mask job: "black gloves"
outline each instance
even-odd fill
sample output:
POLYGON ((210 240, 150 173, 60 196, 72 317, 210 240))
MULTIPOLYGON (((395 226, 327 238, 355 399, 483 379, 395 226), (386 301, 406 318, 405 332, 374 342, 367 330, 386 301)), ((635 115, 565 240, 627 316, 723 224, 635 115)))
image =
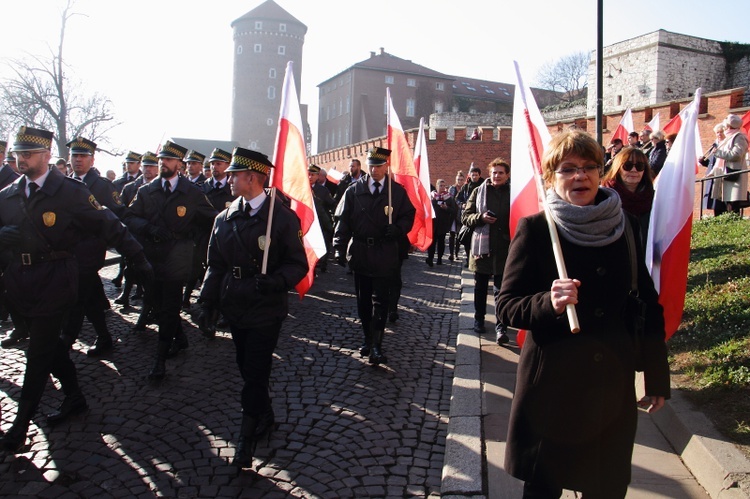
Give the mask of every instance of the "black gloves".
POLYGON ((335 253, 335 258, 339 266, 347 266, 346 253, 340 250, 336 250, 335 253))
POLYGON ((281 292, 286 290, 285 283, 282 277, 277 275, 259 274, 256 277, 256 290, 262 293, 277 292, 281 292))
POLYGON ((199 314, 197 318, 197 324, 199 329, 205 337, 212 339, 215 337, 216 331, 216 324, 218 317, 218 313, 210 303, 204 302, 201 305, 199 314))
POLYGON ((162 242, 170 240, 173 238, 172 234, 173 233, 166 228, 154 225, 150 225, 147 230, 149 235, 150 235, 158 242, 162 242))
POLYGON ((9 225, 0 228, 0 246, 7 247, 11 247, 16 245, 20 243, 21 239, 21 234, 20 230, 17 226, 13 226, 9 225))
POLYGON ((133 271, 136 273, 142 284, 150 284, 154 279, 154 271, 152 266, 143 253, 141 252, 130 259, 133 271))
POLYGON ((396 239, 400 237, 402 233, 401 228, 393 224, 389 224, 384 227, 383 232, 383 236, 385 239, 392 240, 396 239))

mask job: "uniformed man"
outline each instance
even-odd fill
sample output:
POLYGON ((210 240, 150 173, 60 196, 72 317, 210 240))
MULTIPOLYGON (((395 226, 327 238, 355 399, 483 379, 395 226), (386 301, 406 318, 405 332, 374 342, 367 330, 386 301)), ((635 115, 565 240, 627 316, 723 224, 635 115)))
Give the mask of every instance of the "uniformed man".
POLYGON ((200 186, 206 181, 206 177, 202 174, 202 167, 206 157, 202 154, 194 150, 189 150, 183 160, 186 164, 187 177, 189 181, 196 185, 200 186))
POLYGON ((9 168, 18 174, 18 170, 16 158, 12 155, 12 151, 8 151, 8 155, 7 153, 5 160, 5 163, 9 168))
POLYGON ((113 182, 118 192, 121 193, 126 185, 140 177, 142 175, 141 166, 141 155, 129 150, 123 162, 124 173, 113 182))
POLYGON ((321 168, 311 163, 308 168, 308 179, 311 185, 315 207, 321 229, 324 239, 327 251, 325 256, 318 261, 316 269, 322 272, 327 272, 327 262, 332 246, 333 228, 332 213, 336 206, 335 202, 328 189, 318 181, 321 168))
POLYGON ((239 441, 232 464, 240 468, 251 468, 254 448, 258 438, 273 426, 274 417, 269 394, 269 382, 273 353, 278 340, 281 326, 288 313, 288 292, 307 274, 308 265, 301 237, 300 222, 296 215, 277 198, 273 204, 272 221, 269 221, 272 203, 264 188, 269 169, 273 166, 264 154, 238 147, 233 152, 229 169, 231 190, 236 199, 217 216, 212 230, 208 252, 208 270, 200 292, 201 310, 199 321, 200 329, 210 335, 213 330, 212 319, 217 311, 223 313, 228 322, 237 353, 236 358, 244 383, 241 393, 242 419, 239 441), (260 273, 264 250, 268 252, 267 271, 260 273), (266 233, 269 222, 271 227, 270 245, 267 246, 266 233))
POLYGON ((365 337, 360 350, 361 357, 369 356, 369 362, 373 364, 387 363, 387 359, 382 350, 382 344, 389 305, 389 287, 392 279, 396 277, 400 267, 399 239, 410 231, 416 211, 402 186, 390 180, 386 173, 389 165, 390 150, 378 147, 368 150, 367 163, 370 174, 362 176, 347 189, 337 209, 338 217, 333 242, 337 260, 342 266, 348 262, 354 274, 358 313, 365 337))
MULTIPOLYGON (((142 174, 132 181, 124 186, 121 193, 121 201, 124 206, 129 206, 141 186, 150 182, 158 175, 158 159, 154 153, 148 151, 140 157, 140 162, 142 169, 142 174)), ((123 270, 124 283, 121 293, 113 302, 121 305, 125 308, 130 306, 130 294, 134 284, 137 284, 138 290, 135 296, 136 298, 143 295, 142 284, 134 282, 134 277, 127 265, 124 258, 125 266, 123 270)), ((145 330, 145 323, 142 328, 145 330)), ((146 308, 142 307, 142 312, 146 308)))
POLYGON ((22 176, 0 192, 0 245, 11 252, 12 258, 4 273, 4 281, 9 299, 29 324, 30 337, 23 383, 15 419, 9 431, 0 441, 0 447, 16 453, 24 446, 30 421, 37 409, 49 375, 53 374, 59 380, 66 397, 57 411, 47 417, 49 424, 57 424, 71 415, 85 411, 87 404, 78 384, 76 369, 69 356, 69 348, 59 339, 64 317, 77 301, 79 273, 75 251, 80 242, 92 234, 101 238, 121 253, 138 261, 140 270, 147 273, 151 270, 141 246, 112 212, 102 208, 84 184, 65 177, 56 169, 48 169, 53 133, 45 130, 21 127, 15 137, 13 148, 22 176))
POLYGON ((6 164, 6 159, 7 141, 0 141, 0 189, 5 187, 17 179, 20 175, 13 168, 6 164))
MULTIPOLYGON (((105 294, 99 273, 105 262, 107 247, 105 240, 95 235, 92 235, 83 239, 78 245, 75 252, 78 259, 78 267, 80 272, 78 302, 70 311, 62 331, 63 340, 72 346, 80 333, 84 317, 88 318, 94 329, 97 337, 92 347, 87 351, 87 355, 97 357, 110 353, 114 344, 106 323, 104 311, 109 302, 105 294)), ((99 175, 94 167, 96 143, 86 138, 79 136, 67 143, 74 177, 84 183, 99 204, 108 208, 119 218, 123 216, 125 208, 120 200, 119 193, 111 181, 99 175)))
POLYGON ((212 178, 211 168, 209 159, 208 158, 204 161, 203 166, 203 175, 205 176, 206 180, 208 180, 212 178))
POLYGON ((217 213, 204 194, 178 172, 187 149, 168 140, 158 152, 160 173, 158 178, 140 188, 130 205, 126 222, 131 230, 143 238, 146 255, 154 266, 155 278, 150 290, 146 288, 147 294, 146 299, 158 314, 159 338, 155 363, 148 376, 150 380, 157 381, 165 377, 167 355, 171 356, 188 347, 188 341, 182 329, 180 313, 183 284, 189 279, 195 249, 194 238, 195 231, 204 231, 206 226, 210 226, 217 213))

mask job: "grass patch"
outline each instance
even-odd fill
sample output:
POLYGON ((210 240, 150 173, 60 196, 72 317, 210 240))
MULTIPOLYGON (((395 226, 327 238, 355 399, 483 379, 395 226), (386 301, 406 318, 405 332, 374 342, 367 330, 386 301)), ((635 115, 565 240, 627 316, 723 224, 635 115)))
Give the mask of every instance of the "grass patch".
POLYGON ((692 236, 687 292, 682 323, 678 331, 669 341, 670 363, 675 381, 713 422, 722 433, 735 442, 750 456, 750 222, 732 214, 728 214, 694 222, 692 236))

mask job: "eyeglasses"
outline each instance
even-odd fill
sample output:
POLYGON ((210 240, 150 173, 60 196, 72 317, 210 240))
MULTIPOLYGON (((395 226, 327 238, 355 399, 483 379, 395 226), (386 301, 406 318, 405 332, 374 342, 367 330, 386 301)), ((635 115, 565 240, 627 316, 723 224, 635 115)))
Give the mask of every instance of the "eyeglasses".
POLYGON ((10 154, 16 159, 20 157, 24 159, 28 159, 32 156, 39 153, 46 152, 43 150, 38 150, 36 151, 19 151, 17 152, 15 151, 10 154))
POLYGON ((630 171, 635 167, 636 171, 640 172, 644 171, 647 165, 643 162, 627 162, 623 164, 622 168, 626 171, 630 171))
POLYGON ((571 178, 575 176, 580 170, 587 176, 593 176, 595 172, 598 175, 600 171, 600 167, 596 165, 588 165, 583 167, 566 167, 555 170, 555 173, 559 175, 563 178, 571 178))

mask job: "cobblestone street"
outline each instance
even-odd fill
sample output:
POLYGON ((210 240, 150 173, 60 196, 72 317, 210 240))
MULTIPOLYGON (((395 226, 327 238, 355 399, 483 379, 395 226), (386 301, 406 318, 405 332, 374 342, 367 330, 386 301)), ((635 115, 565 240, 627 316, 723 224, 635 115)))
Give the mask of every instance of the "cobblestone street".
MULTIPOLYGON (((90 410, 51 430, 42 415, 58 407, 63 394, 50 382, 29 432, 29 445, 18 455, 0 454, 0 496, 73 497, 367 497, 439 496, 455 356, 462 262, 427 268, 423 253, 415 253, 405 263, 399 321, 388 324, 384 346, 389 363, 375 368, 357 354, 362 332, 356 317, 353 277, 340 267, 330 264, 328 273, 321 273, 304 301, 290 293, 290 314, 283 326, 272 373, 272 399, 278 425, 267 440, 259 442, 254 463, 256 471, 239 473, 230 465, 240 424, 239 390, 240 382, 230 335, 222 330, 212 342, 202 337, 185 311, 182 321, 190 341, 190 349, 167 362, 167 378, 157 386, 145 381, 155 355, 157 337, 154 325, 145 333, 130 332, 142 303, 137 301, 121 315, 117 304, 108 315, 110 330, 117 339, 115 351, 103 360, 84 355, 95 336, 87 322, 72 354, 90 410)), ((0 358, 0 390, 3 431, 12 423, 23 377, 25 341, 17 348, 3 349, 0 358)), ((120 292, 109 283, 117 269, 116 264, 101 271, 110 300, 120 292)))

